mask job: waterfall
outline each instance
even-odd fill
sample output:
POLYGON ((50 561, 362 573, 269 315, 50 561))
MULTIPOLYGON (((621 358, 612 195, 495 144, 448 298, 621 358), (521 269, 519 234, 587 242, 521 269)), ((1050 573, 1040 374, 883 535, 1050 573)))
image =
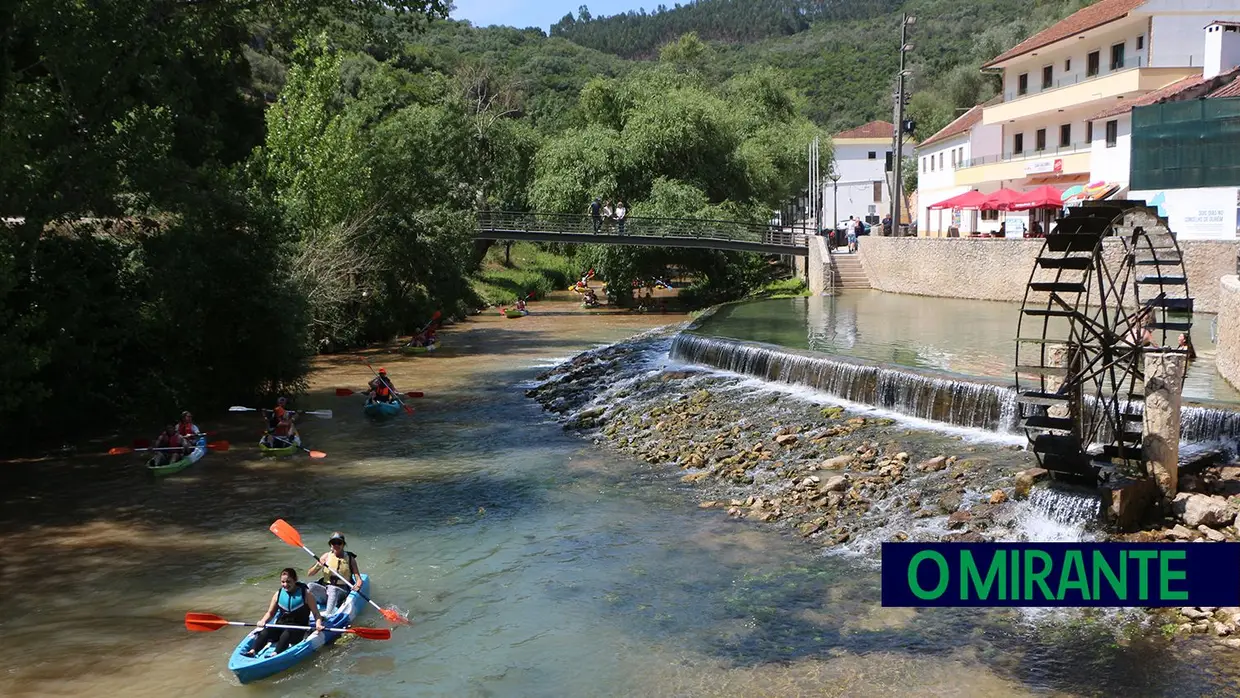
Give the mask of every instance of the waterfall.
POLYGON ((909 370, 898 370, 820 355, 808 355, 764 345, 683 333, 673 340, 670 355, 674 360, 705 365, 774 382, 806 386, 849 401, 875 406, 910 416, 965 427, 1000 432, 1016 432, 1015 392, 1001 386, 927 375, 909 370))
MULTIPOLYGON (((962 427, 1020 434, 1015 390, 1001 385, 934 375, 909 368, 890 368, 864 363, 858 360, 793 350, 767 345, 682 332, 672 342, 670 357, 674 360, 705 365, 769 381, 809 387, 838 398, 882 408, 910 416, 962 427)), ((1188 443, 1211 442, 1240 439, 1240 411, 1195 405, 1184 405, 1181 409, 1181 438, 1188 443)), ((1087 410, 1094 404, 1095 397, 1087 395, 1084 399, 1087 410)), ((1111 436, 1105 426, 1098 435, 1105 440, 1111 436)), ((1143 409, 1143 403, 1132 406, 1137 414, 1143 409)))

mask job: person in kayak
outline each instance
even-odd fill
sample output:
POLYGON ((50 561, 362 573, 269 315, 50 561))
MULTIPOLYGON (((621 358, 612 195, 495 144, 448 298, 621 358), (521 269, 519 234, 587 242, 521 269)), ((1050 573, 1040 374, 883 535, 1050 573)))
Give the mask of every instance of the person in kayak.
POLYGON ((518 297, 515 303, 515 308, 519 311, 526 312, 526 303, 524 298, 518 297))
POLYGON ((260 631, 251 644, 250 649, 242 652, 243 656, 254 657, 270 643, 275 642, 276 655, 281 653, 304 638, 307 631, 265 627, 268 622, 284 625, 308 625, 311 615, 315 620, 315 631, 324 630, 323 618, 307 585, 298 581, 296 569, 286 568, 281 571, 281 587, 273 596, 265 614, 258 622, 260 631))
POLYGON ((274 426, 268 429, 265 445, 271 448, 283 448, 293 445, 297 432, 293 419, 293 413, 287 410, 282 406, 277 406, 273 412, 274 426))
POLYGON ((277 415, 276 410, 287 410, 287 398, 282 396, 277 399, 276 407, 270 410, 263 408, 261 411, 267 421, 269 430, 274 430, 280 421, 280 417, 277 415))
POLYGON ((356 555, 344 549, 346 542, 342 533, 334 532, 329 539, 330 550, 319 558, 318 562, 309 569, 307 575, 313 575, 321 571, 325 574, 316 582, 311 582, 308 586, 316 598, 325 605, 325 613, 329 616, 336 611, 351 591, 360 591, 362 584, 361 574, 356 555), (350 581, 347 583, 327 570, 333 570, 350 581))
POLYGON ((192 414, 188 411, 184 411, 181 415, 180 421, 177 426, 177 434, 191 443, 196 443, 198 437, 201 433, 199 429, 193 422, 192 414))
POLYGON ((394 400, 397 392, 391 380, 388 376, 385 368, 378 369, 378 376, 369 382, 370 391, 368 394, 369 399, 374 402, 390 402, 394 400))
POLYGON ((173 450, 155 450, 155 466, 170 464, 182 458, 192 450, 187 441, 181 437, 178 431, 178 424, 167 424, 165 429, 157 438, 154 445, 154 449, 175 449, 173 450))

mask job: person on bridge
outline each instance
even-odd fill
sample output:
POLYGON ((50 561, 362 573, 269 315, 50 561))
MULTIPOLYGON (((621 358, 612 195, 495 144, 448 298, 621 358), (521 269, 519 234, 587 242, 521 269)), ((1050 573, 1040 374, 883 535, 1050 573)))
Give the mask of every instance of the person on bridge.
POLYGON ((623 199, 619 199, 615 211, 615 217, 617 222, 618 232, 619 235, 625 235, 625 222, 627 214, 627 204, 623 199))
POLYGON ((602 221, 601 213, 602 203, 600 198, 596 196, 590 205, 590 213, 592 220, 593 230, 596 235, 600 232, 602 221))
POLYGON ((610 199, 604 202, 601 212, 601 216, 604 223, 613 219, 613 209, 610 199))

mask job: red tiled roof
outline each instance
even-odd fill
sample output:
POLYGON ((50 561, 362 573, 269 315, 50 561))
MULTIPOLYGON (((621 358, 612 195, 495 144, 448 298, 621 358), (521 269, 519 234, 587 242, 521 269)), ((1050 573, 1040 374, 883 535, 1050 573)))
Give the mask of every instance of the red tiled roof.
POLYGON ((892 123, 879 120, 870 122, 859 127, 844 131, 835 135, 835 139, 860 139, 883 138, 894 138, 894 126, 892 123))
POLYGON ((1234 68, 1213 78, 1205 79, 1200 76, 1190 76, 1177 81, 1132 100, 1125 100, 1125 102, 1106 109, 1090 117, 1087 121, 1093 121, 1130 112, 1133 108, 1152 105, 1167 101, 1174 101, 1206 96, 1240 96, 1240 92, 1218 95, 1225 90, 1240 90, 1240 68, 1234 68))
POLYGON ((1085 31, 1122 18, 1148 0, 1102 0, 1080 10, 1061 21, 1025 40, 987 63, 983 67, 991 67, 999 63, 1035 50, 1085 31))
POLYGON ((1233 79, 1230 83, 1208 94, 1206 98, 1240 97, 1240 79, 1233 79))
POLYGON ((980 122, 983 114, 983 105, 978 104, 943 128, 920 143, 918 147, 924 147, 930 144, 963 134, 970 130, 973 126, 980 122))

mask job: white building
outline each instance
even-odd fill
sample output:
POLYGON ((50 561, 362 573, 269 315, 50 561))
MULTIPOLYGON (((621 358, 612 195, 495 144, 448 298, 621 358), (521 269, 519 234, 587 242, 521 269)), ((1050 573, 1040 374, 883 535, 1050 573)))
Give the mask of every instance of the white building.
MULTIPOLYGON (((1240 20, 1240 3, 1235 0, 1101 0, 1013 47, 984 66, 984 70, 999 72, 1003 94, 983 106, 981 120, 969 128, 998 127, 1001 131, 999 152, 971 152, 961 162, 958 158, 950 188, 943 179, 930 180, 936 191, 976 189, 986 194, 1005 188, 1024 192, 1047 184, 1062 189, 1102 179, 1122 184, 1127 181, 1129 125, 1119 113, 1107 113, 1187 80, 1201 79, 1205 64, 1224 71, 1235 60, 1224 28, 1240 20), (1221 20, 1219 36, 1211 39, 1203 26, 1221 20)), ((918 216, 934 227, 926 208, 944 198, 921 193, 918 216)), ((1027 214, 998 214, 1000 218, 1027 224, 1027 214)), ((1115 187, 1111 195, 1123 193, 1115 187)), ((1008 229, 1025 227, 1009 224, 1008 229)))
POLYGON ((979 231, 980 217, 991 218, 990 212, 962 211, 958 209, 930 210, 935 204, 971 190, 972 186, 956 184, 956 168, 966 160, 994 158, 1000 154, 1002 146, 1002 127, 995 125, 988 126, 981 124, 983 105, 977 105, 919 144, 915 151, 918 174, 918 235, 923 236, 943 237, 953 227, 963 234, 979 231))
POLYGON ((887 169, 894 147, 894 125, 884 121, 875 121, 837 134, 833 138, 834 167, 840 179, 833 184, 828 178, 824 183, 823 196, 824 228, 853 216, 871 223, 878 223, 890 210, 890 175, 887 169))

